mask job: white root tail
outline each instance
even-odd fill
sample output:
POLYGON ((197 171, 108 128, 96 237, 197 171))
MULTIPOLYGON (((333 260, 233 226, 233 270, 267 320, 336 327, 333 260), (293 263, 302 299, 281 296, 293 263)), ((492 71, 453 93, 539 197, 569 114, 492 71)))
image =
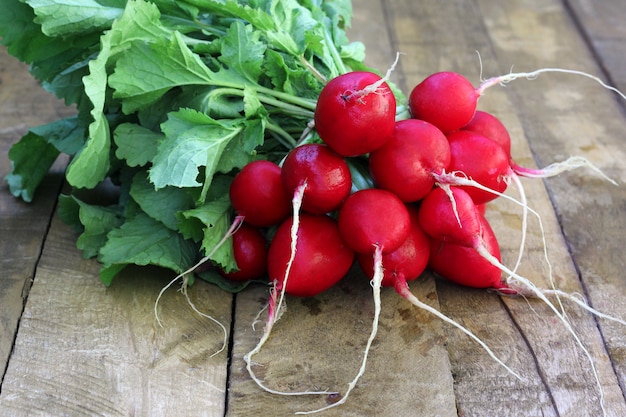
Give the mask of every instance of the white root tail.
POLYGON ((420 301, 410 290, 406 281, 400 282, 396 281, 395 286, 398 293, 404 298, 415 306, 432 314, 449 324, 459 329, 482 347, 489 355, 493 359, 515 377, 521 381, 525 380, 501 360, 495 354, 487 345, 487 344, 475 335, 469 330, 432 307, 420 301))
POLYGON ((514 172, 521 176, 529 178, 547 178, 556 176, 562 173, 576 169, 585 167, 590 169, 598 175, 608 181, 612 184, 618 186, 617 182, 605 174, 597 167, 588 160, 579 156, 574 156, 562 161, 553 163, 541 169, 531 169, 517 166, 513 166, 512 168, 514 172))
POLYGON ((547 73, 559 73, 576 75, 588 78, 598 83, 603 87, 614 92, 619 95, 622 99, 626 100, 626 95, 616 88, 609 85, 596 76, 582 71, 576 70, 557 68, 543 68, 528 72, 510 73, 490 78, 482 82, 477 91, 478 95, 483 95, 486 89, 496 85, 501 85, 503 86, 517 79, 526 79, 531 80, 537 78, 540 74, 547 73))
POLYGON ((286 287, 292 266, 296 255, 297 247, 297 234, 299 227, 300 210, 306 186, 306 181, 294 190, 293 205, 293 216, 292 225, 290 233, 290 257, 287 264, 284 279, 280 285, 276 281, 270 291, 270 295, 267 306, 263 306, 263 310, 268 309, 267 319, 263 334, 256 346, 249 352, 243 358, 246 363, 246 368, 251 378, 260 388, 269 393, 285 396, 318 395, 325 395, 336 394, 336 392, 330 391, 312 391, 292 392, 276 390, 267 386, 256 375, 252 368, 253 364, 252 357, 259 353, 264 344, 269 338, 274 325, 279 319, 282 314, 286 287), (280 294, 276 294, 279 290, 280 294))
MULTIPOLYGON (((479 245, 476 249, 482 257, 498 268, 512 277, 507 284, 510 282, 512 288, 517 289, 521 289, 521 293, 525 293, 537 297, 547 305, 559 319, 563 324, 566 329, 572 336, 577 344, 581 349, 588 360, 595 380, 597 385, 600 398, 600 405, 603 411, 603 415, 606 415, 604 400, 604 391, 602 387, 597 369, 591 354, 562 312, 558 310, 554 304, 546 297, 545 290, 540 289, 533 284, 530 280, 512 271, 502 264, 488 251, 484 245, 479 245)), ((556 295, 563 295, 564 294, 554 294, 556 295)))
POLYGON ((379 320, 381 309, 381 297, 380 299, 381 286, 384 275, 382 261, 382 251, 380 247, 376 246, 374 254, 374 275, 370 282, 372 287, 374 303, 374 316, 372 324, 372 329, 365 348, 361 365, 357 374, 352 381, 348 384, 348 388, 340 400, 319 409, 308 411, 295 412, 302 415, 317 413, 340 405, 346 402, 351 392, 355 387, 358 381, 365 371, 368 355, 377 333, 379 320))
POLYGON ((188 285, 188 274, 192 273, 199 267, 209 260, 213 255, 239 228, 243 222, 243 217, 237 215, 230 227, 222 238, 209 253, 194 265, 188 269, 179 274, 166 285, 162 288, 157 297, 154 304, 154 312, 155 318, 159 326, 163 327, 158 311, 158 305, 164 293, 179 279, 183 279, 180 290, 184 295, 188 303, 194 312, 216 323, 222 330, 223 336, 223 340, 221 348, 210 356, 216 356, 225 349, 228 343, 228 332, 225 326, 218 320, 211 316, 200 311, 190 299, 187 291, 188 285))

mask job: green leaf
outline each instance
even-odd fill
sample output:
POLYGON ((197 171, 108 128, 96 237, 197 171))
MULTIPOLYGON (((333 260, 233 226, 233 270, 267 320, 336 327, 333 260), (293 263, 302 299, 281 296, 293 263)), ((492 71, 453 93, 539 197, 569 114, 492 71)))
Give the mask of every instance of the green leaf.
POLYGON ((186 189, 171 187, 166 187, 156 190, 153 185, 149 182, 147 172, 140 170, 133 179, 130 191, 130 195, 139 205, 144 212, 154 219, 160 221, 167 227, 173 230, 177 230, 178 226, 177 213, 193 208, 194 200, 186 189))
POLYGON ((106 207, 88 204, 78 199, 74 198, 79 207, 79 217, 80 223, 84 226, 84 230, 78 238, 76 244, 78 249, 82 250, 84 258, 91 258, 97 256, 100 250, 107 241, 107 234, 112 230, 122 224, 123 220, 118 207, 106 207))
POLYGON ((129 2, 121 18, 113 23, 111 30, 103 35, 101 41, 101 50, 97 58, 89 63, 89 75, 85 76, 83 80, 86 94, 94 105, 91 114, 93 121, 89 127, 89 136, 86 145, 69 165, 66 176, 69 183, 76 187, 92 188, 105 178, 110 166, 110 150, 111 142, 109 125, 104 113, 104 109, 107 95, 108 66, 111 59, 116 55, 127 48, 129 42, 136 40, 148 41, 169 32, 159 24, 160 14, 156 6, 141 0, 129 2))
POLYGON ((238 144, 243 152, 249 155, 254 155, 257 148, 264 143, 265 135, 266 121, 263 117, 262 119, 252 119, 246 121, 246 126, 242 134, 241 142, 238 144))
POLYGON ((243 84, 243 78, 234 72, 223 69, 218 72, 214 72, 206 66, 198 55, 193 53, 185 44, 180 33, 176 32, 168 39, 158 38, 149 44, 136 42, 132 44, 128 51, 117 62, 115 70, 109 79, 109 83, 115 90, 114 97, 123 100, 124 112, 130 113, 156 100, 170 88, 188 85, 209 85, 238 86, 243 84))
POLYGON ((322 87, 321 83, 308 69, 301 66, 299 62, 292 57, 284 55, 268 49, 265 67, 267 76, 270 77, 272 84, 279 90, 295 96, 307 98, 316 99, 322 87))
POLYGON ((80 221, 79 210, 80 207, 74 197, 66 194, 61 194, 58 199, 57 213, 61 220, 66 224, 72 227, 75 232, 79 233, 83 231, 84 227, 80 221))
POLYGON ((166 227, 161 223, 144 214, 140 214, 125 222, 121 227, 111 230, 107 236, 107 241, 100 251, 99 260, 103 265, 101 272, 101 279, 106 285, 110 284, 113 277, 129 264, 144 265, 154 265, 170 269, 177 273, 181 273, 193 264, 197 252, 195 244, 185 239, 178 233, 166 227))
POLYGON ((205 204, 199 207, 183 212, 182 216, 187 219, 197 219, 204 225, 203 232, 203 237, 201 249, 203 253, 207 254, 212 253, 210 260, 219 265, 226 270, 231 270, 236 269, 231 238, 217 249, 215 249, 226 234, 232 223, 230 217, 231 206, 227 193, 220 197, 205 204))
POLYGON ((197 274, 201 279, 212 284, 214 284, 223 290, 232 293, 237 293, 242 291, 250 285, 254 283, 267 285, 269 283, 266 281, 256 280, 238 281, 232 280, 227 278, 223 276, 218 272, 214 270, 209 270, 197 274))
POLYGON ((168 120, 162 125, 162 129, 165 134, 165 139, 160 143, 150 171, 150 179, 157 189, 170 185, 178 187, 196 187, 204 185, 206 189, 210 184, 213 176, 217 170, 219 161, 226 146, 241 130, 241 126, 229 126, 219 122, 202 113, 189 109, 182 109, 177 112, 170 114, 168 120), (201 167, 205 167, 204 174, 204 184, 198 181, 201 167))
POLYGON ((114 20, 122 14, 125 2, 122 0, 65 0, 61 2, 57 0, 25 0, 25 2, 31 6, 37 16, 35 22, 41 24, 42 32, 49 37, 65 36, 69 34, 78 33, 82 34, 86 32, 101 30, 109 27, 114 20))
POLYGON ((29 132, 18 142, 12 146, 8 154, 11 161, 11 171, 5 178, 9 186, 11 194, 22 199, 27 202, 31 202, 33 198, 36 189, 50 169, 59 154, 58 150, 43 137, 32 132, 29 132))
POLYGON ((51 144, 60 152, 70 155, 74 154, 84 145, 86 130, 82 122, 75 116, 65 118, 43 125, 31 128, 32 132, 46 139, 47 142, 51 144))
POLYGON ((146 165, 156 156, 158 142, 163 139, 163 135, 152 131, 140 125, 129 123, 123 123, 116 127, 113 138, 116 145, 117 145, 116 154, 118 158, 126 160, 128 166, 133 167, 146 165))
POLYGON ((257 31, 253 31, 253 27, 249 25, 245 25, 240 21, 234 21, 222 39, 221 46, 222 44, 220 61, 243 76, 248 80, 257 83, 262 72, 262 67, 266 45, 259 40, 261 33, 257 31))

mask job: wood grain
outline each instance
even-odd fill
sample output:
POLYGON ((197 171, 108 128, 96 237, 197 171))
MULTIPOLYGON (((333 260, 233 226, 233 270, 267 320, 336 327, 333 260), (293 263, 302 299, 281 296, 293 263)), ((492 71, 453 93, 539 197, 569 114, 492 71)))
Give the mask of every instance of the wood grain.
MULTIPOLYGON (((6 182, 0 183, 0 266, 0 376, 4 373, 5 367, 9 357, 18 323, 35 271, 36 266, 62 181, 61 175, 65 162, 62 158, 53 168, 51 174, 43 182, 32 204, 28 204, 14 198, 10 195, 6 182)), ((27 66, 8 55, 5 47, 0 47, 0 154, 0 177, 4 178, 10 171, 10 162, 6 156, 12 144, 18 141, 29 127, 49 122, 73 113, 72 109, 65 108, 60 102, 41 88, 29 73, 27 66)))
MULTIPOLYGON (((183 295, 174 289, 167 291, 158 306, 163 327, 158 326, 154 313, 154 303, 160 290, 171 278, 171 274, 163 270, 132 268, 124 271, 108 289, 97 280, 99 265, 94 261, 84 261, 74 246, 76 235, 55 216, 50 230, 22 319, 13 354, 4 378, 0 400, 0 416, 96 415, 101 416, 164 416, 181 415, 223 416, 224 412, 227 348, 214 356, 222 347, 222 330, 212 322, 196 314, 187 304, 183 295)), ((202 312, 212 316, 230 328, 231 295, 199 281, 189 293, 194 305, 202 312)))

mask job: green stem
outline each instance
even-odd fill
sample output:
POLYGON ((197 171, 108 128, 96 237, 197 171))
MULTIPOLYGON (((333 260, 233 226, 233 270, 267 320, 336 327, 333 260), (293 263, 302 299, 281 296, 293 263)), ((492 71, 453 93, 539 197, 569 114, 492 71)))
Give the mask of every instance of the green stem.
MULTIPOLYGON (((312 106, 312 109, 309 109, 308 103, 306 108, 283 101, 279 100, 274 97, 259 94, 258 97, 262 103, 273 106, 280 109, 284 112, 296 116, 300 116, 308 118, 312 118, 314 114, 315 105, 312 106)), ((221 87, 210 91, 208 95, 212 96, 227 95, 243 97, 244 95, 243 85, 240 89, 237 85, 232 85, 227 87, 221 87)), ((260 92, 257 86, 251 87, 258 92, 260 92)), ((285 96, 294 97, 287 94, 282 94, 285 96)), ((266 91, 265 87, 259 87, 266 91)))
POLYGON ((339 51, 338 51, 329 31, 327 29, 323 32, 325 33, 325 38, 327 45, 329 49, 334 62, 340 74, 345 74, 348 70, 340 56, 339 51))
POLYGON ((296 142, 294 138, 290 134, 277 124, 272 123, 268 121, 266 125, 267 130, 275 134, 275 138, 284 146, 288 149, 292 149, 296 147, 296 142))
POLYGON ((300 55, 299 59, 303 66, 309 70, 318 80, 324 84, 326 84, 328 80, 327 80, 325 76, 319 72, 315 66, 311 63, 302 55, 300 55))

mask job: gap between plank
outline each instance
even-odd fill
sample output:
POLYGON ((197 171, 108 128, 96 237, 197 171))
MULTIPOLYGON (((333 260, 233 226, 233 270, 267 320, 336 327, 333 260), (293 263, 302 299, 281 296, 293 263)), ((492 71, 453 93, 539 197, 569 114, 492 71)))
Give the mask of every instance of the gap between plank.
POLYGON ((65 184, 62 180, 57 187, 55 200, 52 206, 50 213, 38 252, 37 257, 32 270, 32 274, 25 280, 21 293, 22 301, 22 306, 19 318, 16 324, 16 329, 13 338, 8 356, 6 365, 0 379, 0 396, 1 396, 4 380, 9 368, 10 362, 16 346, 16 342, 20 329, 23 316, 31 289, 34 283, 41 258, 42 258, 46 242, 52 226, 52 222, 56 213, 58 202, 58 198, 65 184))

